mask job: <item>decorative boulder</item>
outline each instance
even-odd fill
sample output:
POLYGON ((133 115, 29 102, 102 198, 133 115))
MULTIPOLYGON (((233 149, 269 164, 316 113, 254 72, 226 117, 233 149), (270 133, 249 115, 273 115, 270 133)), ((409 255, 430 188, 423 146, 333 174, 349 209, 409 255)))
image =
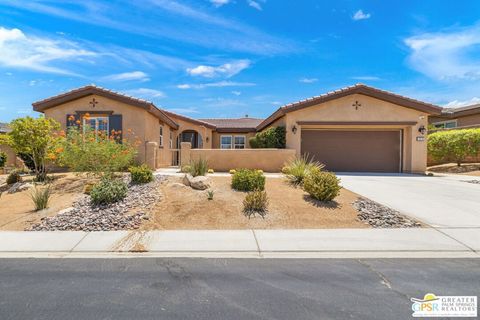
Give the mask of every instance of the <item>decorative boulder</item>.
POLYGON ((193 189, 200 190, 204 190, 209 188, 210 186, 210 184, 208 178, 204 176, 197 176, 190 180, 190 185, 193 189))
POLYGON ((182 182, 183 182, 184 185, 189 186, 190 186, 190 182, 193 178, 193 176, 189 174, 186 174, 183 178, 182 182))
POLYGON ((15 183, 9 188, 8 193, 10 194, 23 191, 31 188, 34 186, 30 183, 18 182, 16 183, 15 183))

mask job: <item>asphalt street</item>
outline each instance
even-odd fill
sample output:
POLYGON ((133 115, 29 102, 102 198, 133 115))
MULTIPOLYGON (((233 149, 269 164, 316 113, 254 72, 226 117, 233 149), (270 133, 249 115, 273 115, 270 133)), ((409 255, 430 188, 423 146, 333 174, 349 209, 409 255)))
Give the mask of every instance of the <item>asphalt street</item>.
POLYGON ((0 319, 223 319, 401 319, 411 319, 411 297, 422 298, 425 293, 431 292, 437 295, 480 295, 480 259, 206 259, 133 258, 129 259, 0 259, 0 319))

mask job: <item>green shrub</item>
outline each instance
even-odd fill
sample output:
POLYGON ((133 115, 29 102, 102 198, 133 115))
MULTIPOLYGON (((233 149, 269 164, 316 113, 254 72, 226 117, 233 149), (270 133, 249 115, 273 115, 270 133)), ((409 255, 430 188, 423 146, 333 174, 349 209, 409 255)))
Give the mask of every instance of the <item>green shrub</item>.
POLYGON ((139 184, 147 183, 153 181, 154 177, 153 172, 149 167, 145 165, 140 165, 142 166, 134 166, 129 168, 129 171, 131 175, 131 179, 132 183, 139 184))
POLYGON ((428 153, 434 160, 447 162, 452 161, 456 162, 459 167, 467 156, 476 156, 480 150, 480 129, 463 129, 459 130, 449 130, 434 132, 428 136, 428 153))
POLYGON ((311 171, 316 170, 321 171, 324 167, 324 165, 320 163, 309 158, 307 154, 305 154, 300 157, 297 157, 290 162, 284 167, 283 166, 282 171, 286 176, 290 183, 296 186, 303 184, 305 178, 311 171))
POLYGON ((236 190, 245 191, 264 190, 265 182, 265 176, 260 172, 256 170, 246 169, 239 169, 233 174, 232 179, 232 188, 236 190))
POLYGON ((245 215, 249 218, 257 213, 264 218, 267 212, 268 200, 266 192, 260 190, 256 190, 248 193, 245 198, 243 202, 243 207, 244 205, 243 211, 245 215))
POLYGON ((214 196, 214 191, 212 190, 208 190, 207 193, 207 199, 209 200, 213 200, 214 196))
POLYGON ((35 185, 30 195, 31 199, 33 202, 35 207, 35 211, 46 209, 48 206, 51 194, 51 189, 49 184, 47 187, 42 188, 35 185))
POLYGON ((92 188, 90 194, 93 205, 100 205, 113 203, 119 201, 123 199, 127 196, 128 188, 125 182, 121 180, 117 180, 106 178, 102 178, 102 180, 92 188))
POLYGON ((282 149, 286 147, 286 129, 282 125, 278 127, 271 127, 262 132, 257 133, 254 137, 250 138, 249 142, 251 148, 282 148, 282 149))
POLYGON ((6 153, 2 152, 0 152, 0 168, 3 168, 5 165, 7 160, 7 156, 6 153))
POLYGON ((235 175, 236 171, 235 169, 230 169, 229 172, 229 174, 233 175, 234 173, 235 175))
POLYGON ((205 176, 208 170, 208 163, 206 160, 202 159, 197 159, 199 160, 192 160, 190 163, 190 171, 187 173, 190 173, 193 177, 200 176, 205 176))
POLYGON ((14 170, 8 175, 6 181, 8 185, 23 181, 18 171, 14 170))
POLYGON ((85 184, 83 189, 83 193, 87 195, 91 195, 90 194, 92 190, 95 185, 94 183, 89 182, 85 184))
POLYGON ((183 173, 190 173, 191 169, 191 166, 190 165, 186 165, 180 168, 182 169, 180 171, 183 173))
POLYGON ((326 172, 315 169, 308 174, 305 178, 303 183, 303 187, 306 192, 310 194, 310 196, 320 201, 331 201, 338 196, 341 188, 340 181, 335 174, 330 172, 326 172))

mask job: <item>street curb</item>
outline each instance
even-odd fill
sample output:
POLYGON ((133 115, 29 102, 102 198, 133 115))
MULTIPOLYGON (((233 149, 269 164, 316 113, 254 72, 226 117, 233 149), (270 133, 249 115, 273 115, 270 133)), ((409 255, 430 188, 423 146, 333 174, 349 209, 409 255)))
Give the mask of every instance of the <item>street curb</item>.
POLYGON ((258 252, 254 251, 236 252, 191 252, 187 251, 181 252, 175 252, 170 252, 0 252, 0 259, 35 258, 33 259, 67 258, 75 259, 84 258, 112 259, 151 258, 213 258, 236 259, 365 259, 372 258, 395 259, 407 258, 410 259, 429 259, 452 258, 458 259, 469 258, 480 259, 480 252, 462 251, 378 251, 332 251, 278 252, 258 252))

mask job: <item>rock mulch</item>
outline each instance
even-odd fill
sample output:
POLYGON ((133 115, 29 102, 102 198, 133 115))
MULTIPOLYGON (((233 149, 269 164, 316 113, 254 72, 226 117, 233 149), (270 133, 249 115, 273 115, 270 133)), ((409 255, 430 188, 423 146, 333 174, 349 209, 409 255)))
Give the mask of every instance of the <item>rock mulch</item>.
POLYGON ((149 219, 148 212, 161 200, 162 196, 159 186, 161 182, 167 178, 163 176, 156 176, 153 182, 146 184, 130 184, 128 188, 129 192, 126 198, 114 204, 97 206, 91 204, 90 197, 85 195, 74 203, 72 208, 64 210, 55 216, 42 218, 40 223, 34 225, 29 229, 33 231, 105 231, 139 229, 142 222, 149 219))
POLYGON ((465 182, 473 184, 480 184, 480 180, 462 180, 462 182, 465 182))
POLYGON ((9 187, 8 193, 11 194, 18 192, 24 191, 29 189, 33 187, 33 184, 24 182, 17 182, 15 183, 9 187))
POLYGON ((354 208, 359 211, 358 218, 361 221, 375 228, 408 228, 421 227, 421 224, 414 220, 407 217, 392 209, 371 200, 364 198, 360 198, 353 203, 354 208))

